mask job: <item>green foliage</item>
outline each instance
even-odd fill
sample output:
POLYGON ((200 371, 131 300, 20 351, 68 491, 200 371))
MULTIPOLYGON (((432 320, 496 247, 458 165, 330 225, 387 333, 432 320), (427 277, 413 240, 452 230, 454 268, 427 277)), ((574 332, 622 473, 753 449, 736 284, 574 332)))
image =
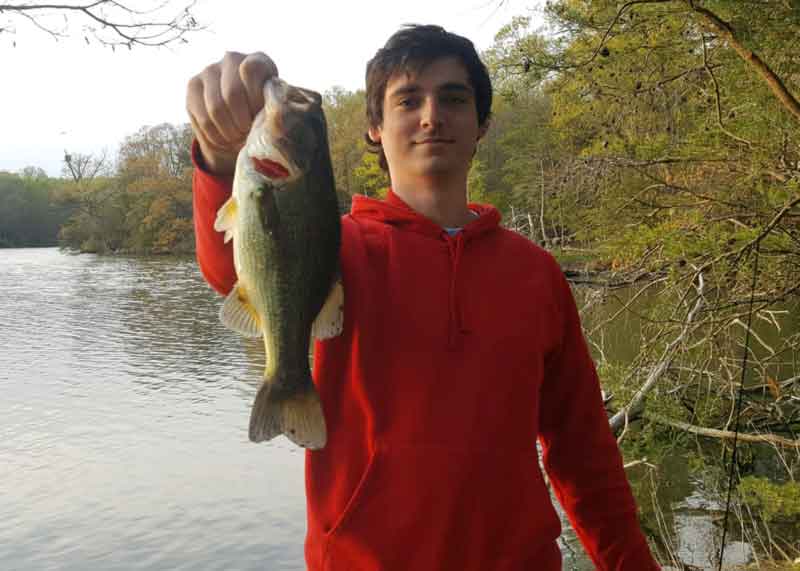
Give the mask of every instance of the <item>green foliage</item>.
POLYGON ((52 246, 56 244, 59 226, 70 215, 70 207, 55 202, 59 184, 58 180, 48 178, 42 170, 34 167, 28 167, 19 175, 8 173, 0 173, 0 247, 52 246))
POLYGON ((373 197, 382 198, 386 196, 390 182, 387 173, 380 168, 379 162, 377 154, 366 152, 362 155, 359 165, 352 172, 353 188, 358 190, 358 193, 373 197))
POLYGON ((506 192, 493 190, 486 185, 486 168, 483 161, 479 158, 473 160, 468 176, 467 187, 468 201, 472 203, 485 204, 491 205, 502 211, 507 209, 510 204, 510 195, 506 192))
POLYGON ((336 182, 338 191, 351 196, 355 194, 367 194, 355 174, 355 170, 364 165, 364 157, 366 153, 366 144, 364 138, 367 127, 365 111, 365 91, 350 92, 340 87, 336 87, 324 94, 323 103, 328 129, 329 144, 336 182))
POLYGON ((385 196, 390 183, 387 174, 380 168, 377 155, 368 149, 365 138, 367 129, 365 92, 361 90, 354 92, 350 92, 340 87, 336 87, 324 94, 323 104, 326 115, 331 155, 338 192, 343 195, 351 197, 357 194, 381 198, 385 196))
POLYGON ((800 483, 792 481, 784 483, 774 483, 765 478, 747 476, 740 481, 738 489, 743 501, 761 512, 767 522, 772 522, 778 520, 798 522, 800 517, 800 483))
MULTIPOLYGON (((544 216, 544 238, 560 237, 562 243, 577 242, 617 270, 643 268, 654 272, 679 265, 688 268, 716 260, 710 271, 726 276, 739 261, 734 253, 749 243, 791 199, 798 197, 800 125, 753 67, 711 29, 707 19, 685 2, 621 3, 610 0, 551 0, 546 7, 550 36, 530 29, 528 19, 518 18, 501 30, 487 56, 499 93, 489 151, 479 151, 486 186, 511 191, 510 206, 544 216)), ((798 13, 783 2, 769 1, 769 9, 750 9, 747 2, 719 1, 702 4, 734 27, 737 37, 769 64, 790 92, 800 95, 800 61, 795 57, 799 26, 798 13)), ((784 254, 769 257, 767 270, 775 275, 774 290, 791 288, 790 270, 797 271, 798 229, 795 216, 785 216, 761 244, 767 250, 784 254)), ((747 284, 747 273, 737 272, 737 280, 747 284)))

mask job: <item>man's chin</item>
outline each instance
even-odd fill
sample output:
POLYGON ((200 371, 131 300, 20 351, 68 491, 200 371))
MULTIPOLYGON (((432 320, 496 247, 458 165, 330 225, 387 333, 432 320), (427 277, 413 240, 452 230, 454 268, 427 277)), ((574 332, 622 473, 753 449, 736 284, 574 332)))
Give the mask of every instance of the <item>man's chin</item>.
POLYGON ((438 156, 434 156, 418 162, 416 170, 420 176, 441 176, 456 173, 464 168, 449 157, 438 156))

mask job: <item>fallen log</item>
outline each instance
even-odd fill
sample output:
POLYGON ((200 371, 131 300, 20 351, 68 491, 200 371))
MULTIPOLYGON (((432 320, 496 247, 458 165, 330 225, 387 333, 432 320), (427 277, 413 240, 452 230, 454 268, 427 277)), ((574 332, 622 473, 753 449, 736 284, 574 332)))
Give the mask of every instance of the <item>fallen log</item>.
POLYGON ((794 447, 800 449, 800 439, 794 440, 773 434, 755 434, 738 432, 738 438, 736 432, 702 427, 671 419, 665 417, 656 413, 645 411, 642 415, 647 419, 656 422, 674 427, 697 435, 722 439, 733 439, 737 437, 739 441, 755 443, 766 443, 794 447))

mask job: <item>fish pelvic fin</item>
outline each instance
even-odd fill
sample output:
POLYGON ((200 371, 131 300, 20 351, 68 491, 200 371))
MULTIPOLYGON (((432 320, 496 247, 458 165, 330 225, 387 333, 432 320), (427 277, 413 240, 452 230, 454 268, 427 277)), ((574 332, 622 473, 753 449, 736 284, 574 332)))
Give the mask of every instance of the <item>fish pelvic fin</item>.
POLYGON ((244 287, 237 283, 225 300, 220 310, 220 320, 224 326, 247 337, 258 337, 262 336, 262 325, 260 316, 256 310, 249 301, 248 295, 244 287))
POLYGON ((301 390, 289 391, 281 390, 281 383, 267 381, 263 384, 256 397, 251 413, 249 431, 249 439, 254 442, 266 441, 282 434, 299 446, 314 450, 324 448, 327 439, 325 422, 320 399, 309 375, 301 390))
POLYGON ((325 303, 313 323, 312 328, 312 336, 320 340, 331 338, 342 334, 344 319, 344 293, 342 284, 339 279, 332 288, 325 303))
POLYGON ((234 196, 231 196, 218 211, 214 224, 214 229, 219 232, 224 232, 224 243, 226 243, 232 239, 233 235, 233 230, 236 224, 236 219, 238 204, 234 196))

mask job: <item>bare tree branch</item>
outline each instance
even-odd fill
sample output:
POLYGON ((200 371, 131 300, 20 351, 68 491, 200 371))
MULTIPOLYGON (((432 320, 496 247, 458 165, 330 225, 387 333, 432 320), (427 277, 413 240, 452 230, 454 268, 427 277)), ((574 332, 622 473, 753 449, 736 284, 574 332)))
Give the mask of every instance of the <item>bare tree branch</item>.
POLYGON ((697 297, 694 305, 687 315, 682 329, 679 335, 666 346, 659 361, 649 374, 646 380, 632 398, 629 403, 612 416, 609 422, 613 432, 618 433, 628 421, 628 418, 637 414, 643 409, 647 394, 653 389, 660 379, 669 369, 675 356, 675 350, 686 338, 698 312, 704 304, 703 290, 705 285, 702 273, 698 273, 698 282, 696 286, 697 297))
MULTIPOLYGON (((162 18, 156 14, 162 10, 169 4, 169 0, 148 10, 135 10, 126 4, 116 0, 97 0, 80 4, 0 4, 0 14, 23 17, 41 30, 56 38, 67 37, 67 23, 62 31, 45 24, 41 21, 54 13, 62 13, 66 22, 69 13, 82 16, 90 21, 81 28, 85 39, 89 44, 88 34, 95 38, 100 44, 111 47, 120 46, 162 46, 178 41, 186 41, 184 36, 190 32, 202 29, 190 11, 194 5, 194 0, 171 18, 162 18)), ((0 28, 0 32, 12 32, 10 28, 0 28)))
POLYGON ((532 66, 549 70, 560 71, 579 68, 591 64, 602 53, 613 30, 625 12, 637 5, 644 4, 661 4, 673 2, 675 0, 630 0, 620 7, 610 24, 606 28, 598 44, 588 58, 583 61, 573 63, 557 64, 547 63, 535 60, 528 56, 524 60, 522 64, 513 65, 513 67, 523 66, 523 74, 532 66))
MULTIPOLYGON (((643 415, 649 420, 674 427, 698 435, 716 438, 727 439, 733 439, 737 436, 736 432, 702 427, 679 421, 670 419, 655 413, 647 412, 643 415)), ((750 434, 738 432, 738 439, 742 441, 756 443, 768 443, 794 447, 800 449, 800 439, 794 440, 772 434, 750 434)))
POLYGON ((706 23, 725 39, 743 60, 752 67, 765 82, 787 110, 794 115, 796 119, 800 122, 800 103, 787 88, 780 77, 776 75, 770 67, 754 52, 746 47, 739 39, 733 27, 707 8, 696 5, 695 0, 687 0, 689 6, 704 19, 706 23))
POLYGON ((736 135, 731 132, 724 126, 722 116, 721 100, 719 84, 713 70, 709 64, 708 57, 708 51, 705 34, 703 35, 702 42, 703 50, 704 68, 712 80, 715 90, 715 97, 717 117, 717 123, 722 132, 731 138, 737 141, 746 144, 749 148, 753 146, 751 142, 736 135))

